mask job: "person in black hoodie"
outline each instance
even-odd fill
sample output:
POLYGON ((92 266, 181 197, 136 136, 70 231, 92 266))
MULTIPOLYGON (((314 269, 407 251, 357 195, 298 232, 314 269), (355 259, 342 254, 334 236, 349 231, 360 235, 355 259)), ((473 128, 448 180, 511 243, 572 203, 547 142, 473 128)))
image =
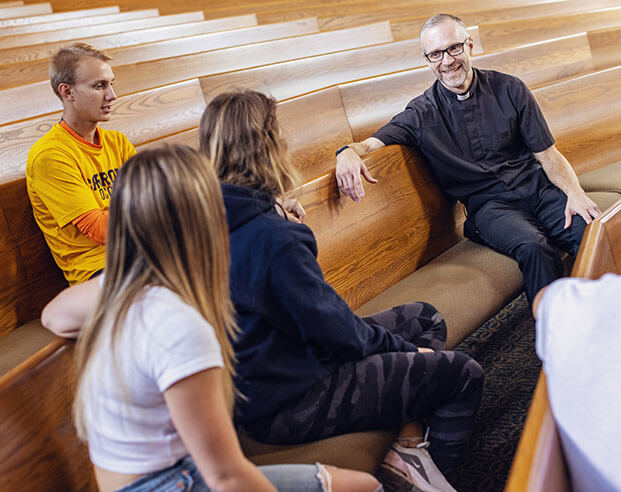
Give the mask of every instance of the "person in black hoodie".
POLYGON ((288 158, 275 113, 275 101, 256 91, 220 94, 210 102, 201 119, 199 144, 214 166, 221 183, 229 227, 231 250, 230 288, 240 332, 234 347, 237 360, 236 388, 247 398, 235 407, 235 422, 254 438, 267 443, 301 443, 353 431, 402 428, 402 432, 380 468, 379 476, 387 490, 452 489, 430 460, 429 455, 443 474, 451 475, 464 452, 483 389, 483 369, 466 354, 445 350, 446 326, 441 314, 428 303, 411 303, 362 319, 356 316, 342 298, 328 285, 316 260, 317 247, 313 232, 302 223, 305 214, 299 203, 285 195, 297 185, 297 175, 288 158), (416 437, 419 429, 410 422, 422 420, 428 427, 428 442, 416 437))

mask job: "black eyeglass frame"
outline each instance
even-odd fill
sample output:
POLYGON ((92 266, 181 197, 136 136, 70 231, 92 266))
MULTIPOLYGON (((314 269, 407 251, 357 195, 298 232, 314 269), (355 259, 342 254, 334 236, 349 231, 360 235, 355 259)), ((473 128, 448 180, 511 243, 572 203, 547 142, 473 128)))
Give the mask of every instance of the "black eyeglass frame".
POLYGON ((464 53, 465 49, 465 44, 473 39, 469 36, 465 41, 461 43, 457 43, 448 47, 448 48, 441 50, 435 50, 431 52, 427 53, 422 53, 429 63, 437 63, 442 61, 447 53, 452 57, 458 56, 464 53), (430 59, 430 55, 434 53, 441 53, 441 57, 436 60, 430 59), (454 49, 459 46, 461 46, 460 52, 450 53, 450 50, 454 49))

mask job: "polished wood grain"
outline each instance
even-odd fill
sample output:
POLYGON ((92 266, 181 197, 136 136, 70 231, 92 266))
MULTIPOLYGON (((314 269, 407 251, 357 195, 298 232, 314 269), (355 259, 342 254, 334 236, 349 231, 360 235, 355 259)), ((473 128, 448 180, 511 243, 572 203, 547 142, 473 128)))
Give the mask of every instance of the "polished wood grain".
POLYGON ((371 173, 379 180, 377 184, 367 185, 365 198, 359 204, 339 195, 333 171, 301 187, 299 198, 308 213, 307 225, 315 232, 319 250, 318 260, 327 280, 353 309, 364 303, 409 274, 457 242, 454 204, 442 194, 422 159, 414 152, 402 146, 388 146, 364 158, 371 173))
POLYGON ((75 385, 73 362, 73 345, 67 342, 54 342, 27 360, 17 372, 5 376, 0 379, 0 431, 3 437, 3 445, 0 454, 0 490, 38 491, 75 491, 96 490, 92 469, 85 444, 77 439, 73 425, 71 409, 75 385))
POLYGON ((22 17, 39 15, 52 13, 52 8, 50 3, 33 3, 28 5, 14 6, 0 7, 0 19, 6 19, 22 17))
MULTIPOLYGON (((119 47, 150 43, 174 38, 249 27, 257 25, 256 16, 250 14, 242 16, 191 22, 155 27, 126 32, 81 38, 70 41, 73 42, 84 42, 90 44, 98 49, 107 51, 119 47)), ((47 66, 50 57, 60 48, 68 43, 65 41, 60 41, 1 50, 0 51, 0 69, 3 64, 16 64, 22 62, 41 60, 38 65, 31 65, 30 73, 38 73, 38 77, 20 82, 25 83, 35 80, 42 80, 43 69, 47 66)), ((5 71, 2 76, 6 76, 5 71)), ((3 86, 7 86, 6 82, 3 86)))
POLYGON ((614 68, 585 75, 534 90, 535 97, 540 106, 557 141, 557 147, 567 158, 578 174, 584 173, 621 160, 621 146, 618 139, 621 134, 621 113, 613 108, 618 107, 618 91, 621 86, 621 67, 614 68))
POLYGON ((6 1, 0 2, 0 8, 13 7, 24 5, 24 2, 20 0, 17 0, 13 1, 6 1))
POLYGON ((202 12, 192 12, 159 16, 157 9, 150 9, 153 16, 142 19, 137 19, 111 23, 80 27, 76 27, 54 31, 16 35, 4 37, 0 43, 0 49, 5 49, 23 46, 41 44, 50 42, 65 41, 70 41, 74 39, 97 35, 110 34, 124 32, 152 27, 202 20, 203 16, 202 12))
POLYGON ((599 70, 613 67, 621 64, 621 26, 618 27, 591 31, 587 33, 594 62, 596 70, 599 70))
MULTIPOLYGON (((587 3, 581 0, 561 0, 552 2, 532 3, 523 2, 514 6, 508 6, 484 4, 477 8, 472 7, 469 2, 455 5, 449 10, 442 10, 458 16, 468 25, 498 22, 509 20, 527 19, 549 15, 556 15, 583 12, 599 8, 618 7, 618 0, 597 0, 587 3)), ((321 16, 319 20, 321 29, 329 29, 339 28, 345 25, 356 25, 368 23, 369 19, 382 20, 390 20, 395 40, 409 39, 418 37, 422 26, 429 16, 437 11, 427 11, 423 14, 417 14, 410 9, 397 8, 389 9, 384 8, 381 10, 357 13, 350 13, 333 17, 321 16)))
POLYGON ((108 50, 107 54, 112 57, 112 65, 114 66, 185 55, 236 46, 273 40, 314 33, 319 31, 316 18, 308 18, 299 20, 203 34, 181 37, 174 39, 144 44, 131 47, 124 47, 108 50))
POLYGON ((0 36, 5 37, 17 35, 60 30, 83 26, 120 22, 151 17, 158 14, 153 10, 138 10, 129 12, 92 15, 50 22, 14 26, 0 27, 0 36))
MULTIPOLYGON (((117 81, 115 87, 117 94, 124 94, 200 76, 254 67, 294 59, 388 42, 392 41, 389 23, 377 23, 372 25, 322 33, 309 34, 285 39, 268 41, 181 56, 117 66, 114 69, 117 81)), ((41 81, 47 79, 46 63, 38 61, 0 66, 0 90, 41 81)))
POLYGON ((107 7, 103 7, 79 10, 73 10, 66 12, 22 17, 7 19, 0 19, 0 27, 21 26, 31 25, 41 23, 49 23, 69 19, 80 18, 117 13, 120 11, 118 6, 111 6, 107 7))
POLYGON ((39 317, 42 308, 57 292, 67 285, 62 274, 54 263, 48 248, 34 219, 30 203, 26 193, 25 178, 0 184, 0 274, 3 280, 0 290, 0 337, 26 323, 39 317))
MULTIPOLYGON (((187 81, 141 92, 118 98, 113 104, 111 121, 101 125, 101 127, 114 129, 125 133, 131 142, 137 145, 143 143, 197 127, 205 105, 198 79, 192 79, 187 81)), ((0 127, 0 148, 3 164, 0 170, 0 182, 21 178, 25 173, 26 159, 30 147, 60 119, 61 113, 57 112, 30 120, 0 127)))
MULTIPOLYGON (((473 66, 481 68, 498 70, 518 76, 532 88, 592 71, 593 66, 586 34, 577 35, 514 48, 497 53, 480 55, 473 58, 473 66)), ((435 79, 427 68, 420 68, 340 85, 344 106, 350 122, 354 139, 358 141, 368 137, 391 118, 395 114, 403 110, 408 102, 431 85, 435 79)))
POLYGON ((591 30, 614 27, 621 25, 621 7, 596 10, 586 13, 567 15, 552 15, 530 19, 526 22, 519 20, 512 20, 494 23, 480 23, 479 27, 481 39, 487 52, 502 50, 519 45, 591 30))
POLYGON ((278 119, 288 146, 293 163, 302 174, 305 182, 324 174, 334 168, 336 162, 334 153, 337 148, 351 141, 351 134, 345 113, 344 113, 338 88, 334 87, 317 93, 287 101, 278 105, 277 110, 278 119))

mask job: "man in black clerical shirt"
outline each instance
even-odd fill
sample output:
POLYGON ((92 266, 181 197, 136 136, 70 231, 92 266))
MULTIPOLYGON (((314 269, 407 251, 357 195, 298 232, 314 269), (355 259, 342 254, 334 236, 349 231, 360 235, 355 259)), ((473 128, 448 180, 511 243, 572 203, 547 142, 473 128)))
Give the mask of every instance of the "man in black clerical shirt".
POLYGON ((580 186, 573 168, 557 149, 547 124, 533 96, 524 83, 515 77, 495 71, 473 69, 471 62, 473 43, 462 20, 447 14, 440 14, 428 19, 421 31, 421 46, 429 67, 437 80, 428 90, 408 103, 407 108, 366 140, 340 148, 337 152, 337 182, 342 193, 358 202, 364 194, 361 175, 370 183, 376 183, 360 157, 389 144, 401 144, 417 148, 426 159, 443 190, 466 206, 468 217, 464 226, 465 235, 517 260, 524 277, 526 294, 531 303, 537 291, 563 274, 563 267, 555 247, 559 247, 575 257, 586 225, 601 212, 580 186))

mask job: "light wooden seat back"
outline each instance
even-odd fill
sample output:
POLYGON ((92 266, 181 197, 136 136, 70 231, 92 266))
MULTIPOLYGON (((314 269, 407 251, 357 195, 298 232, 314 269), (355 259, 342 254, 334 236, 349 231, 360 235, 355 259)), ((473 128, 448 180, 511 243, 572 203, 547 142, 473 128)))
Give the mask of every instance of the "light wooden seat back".
MULTIPOLYGON (((418 38, 380 45, 366 47, 300 59, 227 73, 201 77, 203 92, 207 101, 219 93, 229 90, 231 87, 257 90, 269 94, 280 101, 339 84, 425 65, 418 38)), ((478 40, 478 31, 475 27, 468 29, 475 41, 475 53, 482 53, 482 48, 478 40)))
POLYGON ((30 16, 5 19, 0 19, 0 28, 12 26, 23 26, 41 23, 49 23, 69 19, 78 18, 84 18, 90 16, 106 15, 120 12, 119 6, 111 6, 109 7, 102 7, 89 9, 73 10, 65 12, 30 16))
MULTIPOLYGON (((88 37, 71 40, 71 42, 84 42, 91 45, 100 50, 109 50, 120 47, 156 42, 179 37, 197 35, 226 30, 238 29, 257 25, 256 16, 250 13, 249 15, 219 19, 205 20, 140 29, 126 32, 88 37)), ((15 64, 28 61, 43 60, 42 67, 47 67, 48 59, 60 48, 66 45, 68 41, 58 41, 43 44, 0 50, 0 69, 3 64, 15 64)), ((33 78, 26 80, 17 80, 14 85, 31 82, 33 78)), ((34 68, 29 71, 35 74, 34 68)), ((7 87, 6 81, 2 86, 7 87)))
POLYGON ((203 16, 202 12, 190 12, 178 14, 164 15, 158 15, 158 9, 149 9, 153 15, 142 19, 137 19, 111 23, 72 28, 46 32, 25 34, 5 37, 0 44, 0 49, 5 49, 24 46, 40 44, 51 42, 64 41, 68 42, 72 40, 89 36, 117 33, 152 27, 202 20, 203 16))
POLYGON ((327 280, 354 310, 456 243, 459 238, 456 232, 455 205, 442 194, 422 159, 412 150, 399 146, 388 146, 368 156, 364 160, 372 175, 379 180, 377 184, 366 186, 366 195, 359 205, 338 193, 333 170, 301 187, 299 198, 308 213, 307 225, 315 232, 319 247, 318 259, 327 280))
POLYGON ((621 7, 614 7, 576 14, 566 15, 553 15, 530 19, 526 23, 522 20, 513 20, 494 23, 480 23, 479 26, 481 39, 487 51, 491 52, 555 37, 559 37, 591 30, 614 27, 621 25, 621 7))
POLYGON ((6 19, 39 15, 52 13, 52 8, 50 3, 33 3, 28 5, 10 6, 0 7, 0 19, 6 19))
POLYGON ((597 70, 610 68, 621 64, 621 26, 618 27, 591 31, 587 32, 596 71, 597 70))
POLYGON ((618 107, 618 96, 621 85, 621 66, 574 78, 534 90, 533 92, 542 110, 557 141, 557 147, 567 158, 578 174, 593 170, 612 163, 621 161, 621 113, 613 108, 618 107))
POLYGON ((0 36, 5 37, 27 34, 61 30, 82 26, 103 24, 115 22, 121 22, 130 20, 148 18, 154 15, 153 10, 138 10, 128 12, 91 15, 48 22, 27 24, 12 26, 0 27, 0 36))
MULTIPOLYGON (((197 127, 205 105, 198 79, 194 79, 121 97, 113 103, 112 117, 110 122, 100 126, 124 132, 131 142, 137 145, 197 127)), ((2 156, 2 166, 0 170, 0 182, 18 179, 24 176, 27 156, 30 147, 60 119, 61 113, 57 112, 30 120, 0 127, 0 152, 2 156)))

